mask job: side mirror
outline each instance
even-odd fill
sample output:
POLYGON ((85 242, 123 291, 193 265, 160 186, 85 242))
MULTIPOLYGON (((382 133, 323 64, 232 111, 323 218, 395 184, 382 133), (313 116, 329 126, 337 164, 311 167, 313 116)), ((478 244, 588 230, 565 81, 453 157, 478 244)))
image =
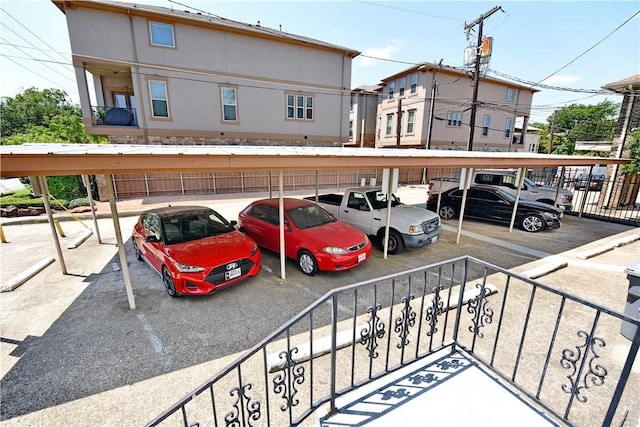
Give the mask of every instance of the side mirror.
POLYGON ((235 220, 231 220, 230 223, 230 225, 234 227, 234 229, 237 225, 239 223, 235 220))
POLYGON ((160 240, 158 236, 154 235, 149 235, 148 237, 147 235, 146 241, 151 243, 155 242, 159 242, 160 240))

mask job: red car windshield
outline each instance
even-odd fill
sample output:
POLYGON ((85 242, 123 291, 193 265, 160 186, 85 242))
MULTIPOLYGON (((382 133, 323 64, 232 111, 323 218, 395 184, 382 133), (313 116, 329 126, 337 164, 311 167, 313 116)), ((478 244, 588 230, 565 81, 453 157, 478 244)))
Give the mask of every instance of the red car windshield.
POLYGON ((305 229, 319 226, 336 221, 336 219, 323 209, 315 204, 312 204, 307 206, 302 206, 287 210, 287 213, 290 219, 297 228, 301 229, 305 229))
POLYGON ((234 226, 230 224, 227 220, 214 211, 201 211, 203 212, 192 213, 188 216, 183 216, 166 218, 162 218, 162 225, 166 244, 172 244, 181 243, 230 232, 235 230, 234 226))

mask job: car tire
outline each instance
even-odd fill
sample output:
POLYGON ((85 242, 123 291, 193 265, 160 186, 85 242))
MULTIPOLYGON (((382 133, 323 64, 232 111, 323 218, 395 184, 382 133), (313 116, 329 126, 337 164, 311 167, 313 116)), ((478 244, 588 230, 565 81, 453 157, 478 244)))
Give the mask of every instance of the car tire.
MULTIPOLYGON (((396 255, 403 251, 405 246, 404 241, 400 233, 394 230, 389 230, 389 238, 387 252, 392 255, 396 255)), ((380 250, 384 251, 384 233, 383 230, 380 234, 380 250)))
POLYGON ((142 261, 143 259, 140 251, 135 241, 136 240, 132 240, 135 256, 138 261, 142 261))
POLYGON ((311 276, 315 275, 318 271, 317 261, 309 251, 303 250, 298 255, 298 264, 301 271, 306 275, 311 276))
POLYGON ((180 295, 176 290, 175 288, 175 284, 167 267, 163 267, 162 272, 162 279, 168 294, 172 297, 176 298, 180 296, 180 295))
POLYGON ((545 220, 540 216, 531 214, 524 217, 521 222, 521 227, 524 231, 531 232, 537 232, 545 228, 545 220))
POLYGON ((456 217, 457 213, 455 208, 451 206, 447 205, 445 205, 440 207, 439 214, 442 219, 452 219, 456 217))

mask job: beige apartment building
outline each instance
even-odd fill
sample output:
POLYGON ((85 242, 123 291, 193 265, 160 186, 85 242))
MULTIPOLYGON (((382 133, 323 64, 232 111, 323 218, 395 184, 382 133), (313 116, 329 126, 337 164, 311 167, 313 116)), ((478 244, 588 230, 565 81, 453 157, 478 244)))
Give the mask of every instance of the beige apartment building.
POLYGON ((341 146, 348 142, 348 118, 352 61, 358 51, 254 24, 241 23, 216 16, 163 7, 108 1, 75 1, 51 0, 66 16, 84 123, 89 134, 107 135, 111 143, 180 144, 239 144, 341 146), (96 93, 89 93, 92 85, 96 93))
MULTIPOLYGON (((379 91, 376 124, 375 147, 388 147, 446 149, 468 149, 470 119, 473 96, 473 78, 470 72, 463 69, 428 63, 422 63, 383 79, 379 91)), ((479 81, 473 151, 532 151, 526 132, 533 95, 538 90, 510 82, 484 76, 479 81), (516 122, 523 123, 522 128, 516 129, 516 122)))

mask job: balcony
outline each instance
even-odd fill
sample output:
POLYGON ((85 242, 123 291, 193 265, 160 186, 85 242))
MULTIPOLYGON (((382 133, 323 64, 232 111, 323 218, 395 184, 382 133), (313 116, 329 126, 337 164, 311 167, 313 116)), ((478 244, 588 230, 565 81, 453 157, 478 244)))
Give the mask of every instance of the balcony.
POLYGON ((138 123, 135 108, 112 107, 106 106, 91 106, 93 125, 114 126, 128 126, 137 127, 138 123))
POLYGON ((488 263, 467 256, 332 290, 228 366, 147 424, 192 426, 221 425, 245 426, 320 425, 328 427, 354 425, 411 425, 442 422, 451 425, 627 425, 630 406, 637 413, 640 382, 634 364, 640 343, 640 321, 488 263))

